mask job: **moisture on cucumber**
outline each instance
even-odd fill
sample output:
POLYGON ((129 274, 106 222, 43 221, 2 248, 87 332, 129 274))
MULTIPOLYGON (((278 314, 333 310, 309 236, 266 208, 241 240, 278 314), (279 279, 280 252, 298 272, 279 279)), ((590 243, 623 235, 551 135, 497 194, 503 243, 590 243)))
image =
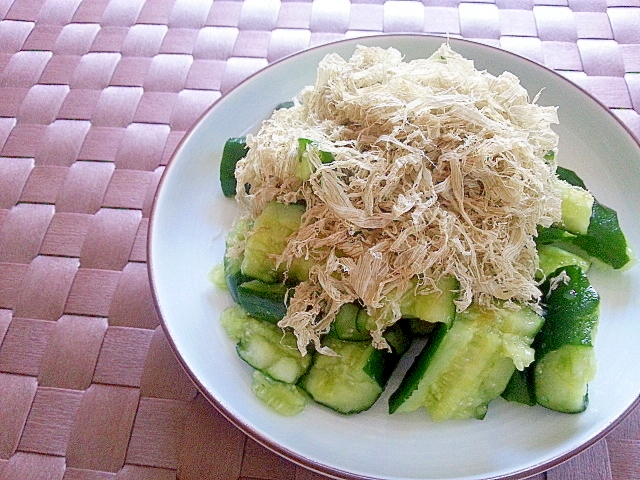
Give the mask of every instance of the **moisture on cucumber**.
POLYGON ((302 412, 306 406, 307 400, 303 391, 295 385, 276 380, 257 370, 253 372, 253 379, 251 387, 254 394, 267 405, 280 414, 284 416, 293 416, 302 412))
POLYGON ((389 413, 414 411, 424 406, 436 422, 456 418, 484 418, 490 401, 502 393, 516 368, 521 369, 533 362, 533 351, 530 347, 544 320, 527 306, 519 309, 485 308, 474 305, 457 315, 449 329, 442 323, 416 359, 399 386, 389 399, 389 413))

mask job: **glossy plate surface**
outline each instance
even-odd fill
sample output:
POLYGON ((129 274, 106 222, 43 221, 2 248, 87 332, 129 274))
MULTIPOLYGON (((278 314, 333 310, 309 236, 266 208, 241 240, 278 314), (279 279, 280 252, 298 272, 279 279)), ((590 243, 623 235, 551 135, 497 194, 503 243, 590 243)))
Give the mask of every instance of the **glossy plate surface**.
MULTIPOLYGON (((341 416, 312 403, 298 417, 286 418, 273 413, 251 394, 251 369, 240 360, 217 320, 221 311, 232 303, 226 292, 216 290, 207 279, 208 271, 223 258, 225 235, 238 211, 233 200, 224 198, 219 185, 218 162, 225 140, 254 130, 278 103, 293 98, 303 86, 314 83, 316 66, 326 54, 336 52, 347 58, 358 44, 396 47, 409 59, 429 56, 446 39, 426 36, 396 35, 353 39, 308 50, 269 66, 220 99, 185 137, 166 170, 155 201, 149 233, 149 269, 154 295, 167 335, 183 365, 207 397, 240 428, 267 447, 305 466, 339 478, 446 479, 523 478, 548 468, 598 440, 638 400, 640 382, 640 267, 623 272, 592 271, 590 278, 602 297, 602 315, 597 339, 598 375, 590 387, 590 407, 580 415, 558 414, 539 407, 533 408, 497 400, 491 404, 485 420, 451 421, 435 425, 423 411, 393 416, 387 415, 387 398, 398 382, 392 380, 386 393, 371 410, 355 416, 341 416)), ((640 148, 630 135, 602 105, 558 75, 520 57, 482 45, 451 39, 453 49, 476 62, 476 67, 498 75, 506 70, 516 74, 532 96, 544 88, 539 104, 559 106, 560 164, 577 171, 602 203, 616 209, 625 232, 636 253, 640 250, 640 230, 636 216, 640 209, 640 148)))

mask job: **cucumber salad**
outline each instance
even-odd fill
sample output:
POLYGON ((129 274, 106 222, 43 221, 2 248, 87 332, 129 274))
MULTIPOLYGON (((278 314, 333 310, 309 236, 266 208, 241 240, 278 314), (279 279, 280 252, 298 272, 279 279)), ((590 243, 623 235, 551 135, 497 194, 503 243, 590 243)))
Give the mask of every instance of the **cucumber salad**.
POLYGON ((224 195, 235 198, 245 213, 231 226, 217 279, 236 302, 219 319, 241 358, 254 368, 252 390, 261 400, 283 415, 296 415, 312 400, 344 415, 366 411, 378 400, 403 356, 413 356, 413 362, 388 398, 389 413, 398 414, 424 408, 435 422, 458 418, 484 418, 490 402, 498 397, 568 413, 582 412, 588 405, 588 386, 596 371, 594 339, 599 318, 599 296, 586 275, 590 267, 620 269, 631 264, 631 254, 614 210, 599 203, 575 173, 556 164, 558 138, 551 126, 558 122, 556 108, 537 105, 513 74, 490 75, 444 44, 428 58, 405 62, 398 50, 359 46, 349 60, 330 54, 319 63, 315 84, 304 88, 294 100, 278 105, 256 134, 227 140, 221 160, 220 179, 224 195))

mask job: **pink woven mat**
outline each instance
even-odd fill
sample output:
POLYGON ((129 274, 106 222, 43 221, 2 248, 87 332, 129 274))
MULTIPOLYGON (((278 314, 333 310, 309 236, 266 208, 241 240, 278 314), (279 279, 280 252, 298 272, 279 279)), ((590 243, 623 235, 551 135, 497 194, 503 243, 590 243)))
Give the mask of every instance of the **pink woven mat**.
MULTIPOLYGON (((383 32, 425 32, 464 37, 504 48, 552 67, 605 102, 640 139, 640 0, 507 0, 463 2, 457 0, 393 1, 139 0, 0 0, 0 480, 213 479, 313 480, 323 478, 267 451, 227 422, 199 394, 172 354, 155 312, 146 271, 146 236, 151 204, 163 169, 183 134, 209 105, 248 75, 279 58, 309 46, 338 39, 383 32)), ((564 464, 534 478, 539 479, 640 479, 640 409, 636 409, 621 425, 593 447, 564 464)))

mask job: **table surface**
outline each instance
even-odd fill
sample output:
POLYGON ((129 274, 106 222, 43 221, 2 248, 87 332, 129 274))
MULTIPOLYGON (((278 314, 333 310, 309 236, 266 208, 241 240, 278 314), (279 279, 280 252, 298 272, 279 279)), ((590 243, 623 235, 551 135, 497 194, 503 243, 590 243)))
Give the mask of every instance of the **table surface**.
MULTIPOLYGON (((479 2, 448 0, 418 2, 371 0, 301 1, 123 0, 0 0, 0 479, 120 479, 221 479, 308 480, 324 478, 273 454, 233 427, 200 395, 173 355, 154 307, 146 269, 146 238, 151 206, 160 177, 179 140, 208 106, 248 75, 292 52, 338 39, 384 32, 425 32, 467 38, 512 51, 553 68, 597 97, 640 139, 640 0, 500 0, 479 2)), ((640 409, 636 409, 609 435, 578 456, 534 479, 640 479, 640 409)))

